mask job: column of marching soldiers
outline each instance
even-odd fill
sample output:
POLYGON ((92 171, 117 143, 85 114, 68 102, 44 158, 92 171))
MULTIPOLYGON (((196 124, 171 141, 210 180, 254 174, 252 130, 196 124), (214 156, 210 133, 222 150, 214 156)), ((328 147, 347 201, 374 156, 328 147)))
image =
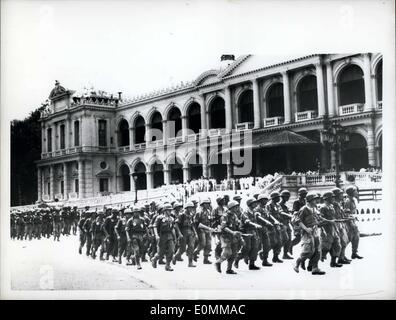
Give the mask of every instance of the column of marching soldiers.
POLYGON ((281 259, 292 259, 293 247, 301 242, 302 249, 292 268, 298 273, 301 268, 317 275, 326 274, 318 267, 319 261, 325 262, 329 253, 330 266, 337 268, 352 261, 345 256, 346 246, 351 242, 352 250, 352 259, 362 259, 358 254, 359 232, 355 220, 357 191, 355 187, 351 186, 344 191, 338 187, 321 195, 303 188, 298 190, 298 198, 289 209, 288 203, 290 196, 290 191, 272 192, 269 197, 265 194, 256 194, 246 200, 247 209, 243 210, 240 205, 242 198, 237 195, 231 201, 228 195, 216 198, 217 206, 212 209, 210 199, 187 202, 184 206, 178 202, 151 203, 144 206, 130 206, 122 208, 110 207, 93 210, 87 207, 80 214, 76 207, 60 207, 36 209, 28 212, 11 212, 11 238, 20 240, 53 236, 54 241, 59 241, 61 235, 79 234, 79 253, 95 258, 99 255, 99 260, 111 260, 121 264, 124 258, 127 265, 134 265, 138 270, 142 269, 142 262, 148 262, 148 257, 154 269, 159 264, 165 264, 165 271, 173 271, 172 265, 183 262, 183 254, 187 259, 187 267, 195 267, 200 254, 203 254, 203 264, 213 264, 209 259, 214 244, 215 267, 218 272, 222 272, 221 265, 226 262, 226 274, 236 274, 232 267, 238 268, 241 260, 247 264, 249 270, 260 270, 256 263, 258 256, 263 267, 274 266, 269 261, 269 255, 272 250, 272 263, 283 263, 281 259))

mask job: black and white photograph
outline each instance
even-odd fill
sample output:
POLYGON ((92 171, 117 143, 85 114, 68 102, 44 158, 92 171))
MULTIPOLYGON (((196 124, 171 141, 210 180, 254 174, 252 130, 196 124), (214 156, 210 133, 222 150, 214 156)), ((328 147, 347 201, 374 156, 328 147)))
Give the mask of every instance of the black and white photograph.
POLYGON ((1 0, 1 299, 395 299, 395 152, 395 1, 98 1, 17 1, 1 0))

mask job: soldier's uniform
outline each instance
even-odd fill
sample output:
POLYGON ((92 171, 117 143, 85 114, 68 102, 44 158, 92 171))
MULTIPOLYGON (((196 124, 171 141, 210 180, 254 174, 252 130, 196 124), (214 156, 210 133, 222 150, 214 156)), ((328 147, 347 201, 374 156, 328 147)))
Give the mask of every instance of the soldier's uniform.
MULTIPOLYGON (((341 248, 338 263, 345 264, 350 264, 350 260, 347 259, 345 255, 345 250, 349 242, 347 223, 343 221, 339 221, 341 222, 337 222, 336 228, 337 228, 340 240, 340 244, 341 248)), ((341 202, 342 190, 338 188, 334 188, 332 191, 335 197, 335 201, 333 202, 333 206, 335 213, 336 220, 337 219, 344 219, 345 217, 344 211, 341 205, 341 202)))
POLYGON ((131 218, 132 212, 133 211, 129 208, 128 208, 124 210, 123 215, 117 222, 116 226, 115 227, 115 231, 117 235, 118 249, 118 263, 121 264, 122 262, 122 256, 126 253, 127 247, 127 240, 126 229, 127 221, 131 218))
POLYGON ((92 211, 86 211, 87 218, 86 219, 83 225, 83 229, 85 233, 86 243, 86 254, 88 257, 91 253, 92 245, 92 226, 94 222, 93 213, 92 211))
POLYGON ((269 232, 273 227, 272 221, 271 223, 267 210, 266 212, 266 204, 269 198, 265 194, 261 194, 258 198, 259 204, 255 209, 256 220, 263 227, 259 232, 261 246, 261 250, 259 251, 259 255, 262 260, 262 266, 266 266, 269 267, 273 265, 268 262, 268 255, 271 248, 271 242, 269 232))
POLYGON ((28 211, 26 216, 25 217, 24 222, 25 220, 25 241, 28 237, 29 240, 32 240, 33 232, 33 219, 32 212, 30 211, 28 211))
POLYGON ((62 229, 62 225, 63 219, 60 213, 60 209, 59 208, 55 208, 54 210, 53 217, 53 228, 54 240, 60 241, 60 234, 62 229))
POLYGON ((275 226, 269 229, 269 234, 271 241, 271 247, 273 251, 273 257, 272 261, 276 263, 282 263, 283 261, 279 259, 279 255, 283 246, 285 238, 287 236, 286 231, 283 227, 279 220, 281 208, 277 202, 280 200, 280 194, 277 192, 271 192, 271 201, 266 206, 266 210, 269 216, 274 222, 275 226))
POLYGON ((98 211, 97 213, 97 217, 92 223, 92 253, 91 255, 94 260, 96 257, 96 253, 99 247, 100 247, 100 260, 104 260, 103 256, 104 252, 103 243, 105 236, 105 234, 103 230, 103 226, 104 220, 103 221, 104 212, 102 211, 98 211))
MULTIPOLYGON (((224 204, 224 197, 218 197, 216 200, 218 204, 218 206, 214 209, 213 210, 211 215, 212 217, 211 222, 211 226, 214 230, 218 228, 220 224, 221 216, 224 215, 225 211, 224 204)), ((221 245, 220 236, 221 235, 217 234, 213 237, 215 238, 215 258, 217 259, 220 257, 221 253, 221 245)))
POLYGON ((292 242, 292 235, 293 231, 291 227, 291 217, 284 215, 288 214, 291 216, 291 212, 286 204, 290 197, 290 192, 287 190, 282 190, 281 195, 282 200, 279 204, 283 213, 284 213, 286 214, 281 214, 280 215, 279 219, 282 224, 284 229, 285 235, 283 250, 283 259, 293 259, 287 254, 291 252, 292 242))
POLYGON ((83 227, 86 220, 85 212, 84 214, 83 212, 77 226, 79 231, 79 250, 79 254, 82 254, 82 250, 85 244, 86 240, 86 235, 84 230, 83 227))
POLYGON ((51 210, 44 210, 44 213, 42 218, 43 226, 43 236, 48 238, 51 236, 52 230, 52 215, 50 211, 51 210))
POLYGON ((174 253, 175 243, 174 224, 175 222, 169 211, 173 208, 169 205, 164 205, 163 209, 163 213, 158 216, 155 221, 154 226, 159 238, 158 241, 158 250, 157 254, 153 257, 152 262, 153 267, 156 268, 158 260, 165 256, 166 260, 165 271, 173 271, 170 265, 174 253))
POLYGON ((73 235, 76 235, 77 233, 77 228, 79 220, 79 213, 76 206, 75 206, 71 212, 72 229, 73 235))
POLYGON ((349 237, 350 241, 352 245, 352 254, 351 258, 356 260, 356 258, 360 259, 363 258, 357 254, 358 250, 360 234, 357 226, 355 222, 354 214, 357 212, 356 205, 354 198, 355 188, 354 186, 350 186, 345 190, 348 196, 344 203, 344 211, 346 216, 349 220, 347 222, 349 237))
POLYGON ((319 216, 315 212, 314 203, 315 199, 318 199, 318 195, 314 193, 308 193, 307 200, 308 204, 302 207, 298 215, 297 223, 301 223, 307 228, 311 228, 311 233, 306 232, 305 230, 301 230, 302 236, 301 240, 302 242, 302 250, 300 256, 297 260, 294 269, 298 273, 299 267, 302 263, 304 263, 306 259, 310 259, 310 263, 312 266, 312 274, 316 274, 321 275, 326 274, 318 268, 318 263, 320 259, 320 234, 319 229, 320 221, 318 220, 319 216))
POLYGON ((109 216, 105 218, 103 225, 103 230, 105 234, 105 238, 104 240, 105 244, 106 260, 108 260, 110 255, 113 257, 113 262, 116 262, 117 252, 117 240, 115 231, 115 227, 117 223, 118 219, 117 215, 119 211, 115 208, 112 209, 112 214, 109 216))
MULTIPOLYGON (((323 227, 324 232, 321 233, 322 253, 322 259, 325 259, 327 252, 330 252, 331 260, 330 267, 341 267, 342 265, 337 263, 336 260, 339 256, 341 251, 340 239, 338 233, 336 225, 331 223, 326 223, 323 227)), ((331 191, 324 193, 323 198, 325 202, 320 209, 320 214, 324 219, 332 221, 336 219, 336 216, 334 208, 332 204, 332 199, 334 195, 331 191)))
POLYGON ((173 264, 176 264, 176 261, 181 261, 181 255, 186 252, 188 259, 188 267, 196 267, 193 263, 193 259, 194 245, 196 236, 196 232, 194 228, 194 216, 187 210, 192 210, 194 207, 193 203, 186 203, 184 212, 180 213, 176 221, 176 226, 177 224, 182 236, 180 240, 179 247, 177 251, 172 260, 173 264))
POLYGON ((139 208, 134 208, 133 212, 133 216, 127 221, 125 229, 127 234, 128 242, 130 243, 131 247, 137 267, 137 269, 141 269, 140 259, 141 257, 141 252, 143 245, 143 236, 147 232, 144 219, 140 216, 140 212, 139 208))
POLYGON ((306 203, 305 196, 306 198, 307 193, 307 189, 305 188, 300 188, 298 191, 299 198, 298 199, 294 201, 292 210, 293 212, 294 217, 291 221, 291 223, 293 227, 294 234, 294 238, 292 241, 290 249, 290 253, 292 254, 293 248, 296 245, 301 241, 301 230, 296 221, 298 220, 298 214, 300 210, 306 203))
POLYGON ((194 253, 194 260, 196 261, 201 250, 203 250, 204 257, 203 264, 209 264, 211 263, 208 258, 210 254, 211 250, 211 240, 212 242, 211 232, 202 228, 197 228, 200 223, 206 226, 211 227, 211 214, 209 209, 204 208, 203 204, 210 204, 210 199, 204 199, 201 204, 201 208, 197 212, 195 217, 195 221, 199 240, 198 246, 194 253))
POLYGON ((235 267, 238 267, 238 263, 240 259, 246 258, 249 263, 249 270, 256 270, 261 269, 253 264, 256 260, 259 249, 260 241, 257 219, 254 211, 254 207, 257 202, 256 198, 251 198, 247 200, 248 209, 241 215, 241 230, 244 234, 251 235, 244 238, 244 243, 241 250, 239 251, 235 260, 235 267))
POLYGON ((238 251, 238 236, 235 235, 227 231, 227 229, 232 232, 238 231, 238 227, 240 223, 236 215, 232 209, 239 206, 236 201, 230 201, 228 204, 228 211, 221 217, 220 232, 220 236, 221 246, 222 250, 221 255, 217 260, 215 264, 217 271, 221 273, 221 264, 223 261, 227 261, 227 274, 237 274, 232 268, 233 263, 238 251))

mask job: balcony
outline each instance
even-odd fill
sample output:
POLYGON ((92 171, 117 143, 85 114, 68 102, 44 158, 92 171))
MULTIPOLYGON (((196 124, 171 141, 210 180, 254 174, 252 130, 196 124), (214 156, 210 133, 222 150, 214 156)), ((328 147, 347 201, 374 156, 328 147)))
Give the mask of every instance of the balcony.
POLYGON ((339 115, 345 115, 358 113, 363 112, 364 106, 364 104, 362 103, 357 103, 353 104, 345 105, 339 107, 339 115))
POLYGON ((263 123, 264 127, 270 127, 280 125, 284 123, 284 117, 270 117, 272 118, 267 118, 263 119, 263 123))
POLYGON ((382 112, 382 101, 378 101, 377 104, 377 110, 381 110, 382 112))
POLYGON ((162 140, 157 140, 149 142, 146 143, 147 148, 148 147, 155 148, 162 147, 163 145, 163 140, 161 139, 162 140))
POLYGON ((253 122, 246 122, 242 123, 239 123, 235 125, 236 129, 236 131, 241 131, 248 130, 253 128, 254 124, 253 122))
POLYGON ((208 132, 209 137, 223 136, 221 135, 225 134, 226 129, 224 128, 220 128, 222 129, 209 129, 208 132))
POLYGON ((109 153, 114 151, 114 148, 106 147, 87 146, 84 146, 80 147, 72 147, 67 149, 63 149, 45 153, 42 153, 41 156, 42 159, 45 159, 67 155, 75 154, 81 152, 102 152, 109 153))
POLYGON ((136 144, 134 145, 134 149, 137 151, 146 149, 146 143, 144 142, 142 143, 136 144))
POLYGON ((308 111, 299 112, 295 113, 295 121, 298 122, 310 120, 316 118, 317 118, 318 115, 316 111, 312 110, 308 110, 308 111))
POLYGON ((183 138, 182 136, 178 136, 176 137, 168 138, 168 144, 174 144, 181 143, 183 142, 183 138))
POLYGON ((121 152, 126 152, 130 151, 130 146, 120 146, 122 147, 118 147, 118 151, 121 152))

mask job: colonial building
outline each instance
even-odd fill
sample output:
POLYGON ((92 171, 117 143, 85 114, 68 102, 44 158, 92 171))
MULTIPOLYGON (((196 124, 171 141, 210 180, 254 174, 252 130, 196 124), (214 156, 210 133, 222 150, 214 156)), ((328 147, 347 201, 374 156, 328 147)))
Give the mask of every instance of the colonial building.
POLYGON ((367 53, 362 54, 344 54, 312 55, 269 65, 263 56, 246 55, 235 58, 231 55, 223 55, 218 69, 205 71, 192 82, 137 97, 131 100, 124 100, 120 92, 115 96, 97 92, 80 95, 63 87, 57 82, 50 94, 47 109, 42 112, 42 156, 38 163, 38 188, 39 200, 83 198, 138 189, 150 189, 166 184, 179 183, 191 179, 210 176, 219 180, 232 176, 236 165, 231 157, 227 157, 214 146, 223 145, 225 141, 242 140, 238 132, 252 132, 253 165, 249 173, 258 176, 277 171, 317 169, 318 165, 323 169, 334 168, 337 157, 343 169, 348 170, 371 166, 381 166, 382 147, 382 55, 367 53), (336 122, 347 130, 349 139, 340 150, 340 158, 336 154, 322 138, 323 131, 330 122, 336 122))

